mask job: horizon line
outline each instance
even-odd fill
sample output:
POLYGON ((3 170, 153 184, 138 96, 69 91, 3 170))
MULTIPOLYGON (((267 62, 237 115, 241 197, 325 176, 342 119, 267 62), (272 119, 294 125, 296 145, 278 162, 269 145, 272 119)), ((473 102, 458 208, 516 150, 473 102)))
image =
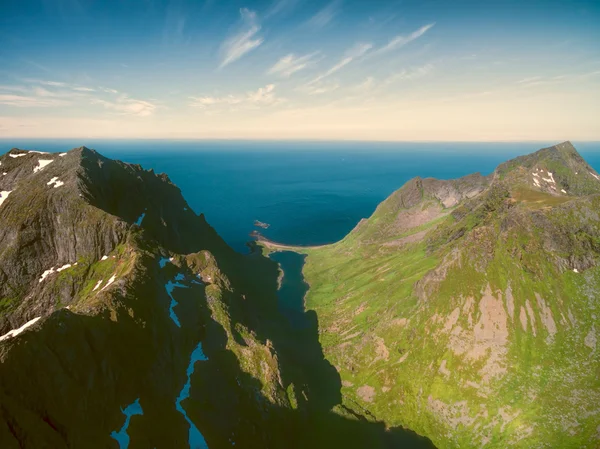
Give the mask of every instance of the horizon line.
POLYGON ((452 139, 448 140, 411 139, 405 140, 348 139, 304 138, 196 138, 173 137, 6 137, 0 136, 0 141, 55 141, 76 140, 127 141, 170 141, 193 142, 248 142, 291 143, 295 142, 302 143, 391 143, 466 143, 470 144, 483 143, 529 143, 556 142, 556 144, 567 142, 590 143, 600 143, 600 137, 597 139, 521 139, 475 140, 456 140, 452 139))

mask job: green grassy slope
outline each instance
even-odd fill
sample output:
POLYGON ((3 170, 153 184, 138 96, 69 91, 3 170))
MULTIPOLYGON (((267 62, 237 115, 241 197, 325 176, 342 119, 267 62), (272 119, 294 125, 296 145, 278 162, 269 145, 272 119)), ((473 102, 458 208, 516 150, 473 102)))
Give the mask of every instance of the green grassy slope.
MULTIPOLYGON (((596 342, 600 328, 600 179, 568 142, 502 164, 494 174, 478 183, 474 195, 453 195, 457 202, 423 188, 419 179, 410 182, 379 206, 376 212, 339 243, 320 248, 298 249, 308 255, 303 274, 310 285, 305 305, 319 315, 320 339, 326 356, 341 374, 344 404, 384 421, 389 426, 403 425, 431 438, 439 448, 470 447, 504 448, 509 447, 597 447, 600 442, 600 357, 596 342)), ((449 182, 453 186, 472 182, 449 182)))

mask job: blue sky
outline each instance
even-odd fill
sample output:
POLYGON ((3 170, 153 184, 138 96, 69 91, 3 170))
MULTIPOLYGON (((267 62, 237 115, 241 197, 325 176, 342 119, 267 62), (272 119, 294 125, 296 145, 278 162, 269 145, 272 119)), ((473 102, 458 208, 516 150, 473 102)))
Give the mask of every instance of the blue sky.
POLYGON ((0 5, 0 137, 79 137, 410 140, 600 140, 600 1, 399 1, 363 0, 167 1, 3 0, 0 5))

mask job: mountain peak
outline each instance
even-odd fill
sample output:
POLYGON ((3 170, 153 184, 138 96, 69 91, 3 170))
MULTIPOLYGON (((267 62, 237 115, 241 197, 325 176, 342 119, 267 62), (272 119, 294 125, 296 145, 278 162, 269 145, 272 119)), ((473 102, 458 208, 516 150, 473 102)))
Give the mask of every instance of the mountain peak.
POLYGON ((583 196, 600 193, 600 176, 583 158, 569 140, 555 145, 541 149, 533 153, 512 159, 498 166, 495 172, 496 178, 505 181, 511 189, 525 188, 555 195, 583 196))

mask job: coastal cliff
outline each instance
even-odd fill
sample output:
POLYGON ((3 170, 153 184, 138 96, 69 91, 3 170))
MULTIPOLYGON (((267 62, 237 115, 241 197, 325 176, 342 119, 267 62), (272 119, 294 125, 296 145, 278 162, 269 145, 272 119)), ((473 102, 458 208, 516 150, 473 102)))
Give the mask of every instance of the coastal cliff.
POLYGON ((362 222, 340 242, 323 247, 293 249, 307 255, 303 274, 310 286, 305 305, 318 314, 321 326, 320 341, 327 359, 337 367, 341 377, 343 403, 357 403, 388 426, 402 424, 430 438, 440 448, 476 447, 495 448, 596 448, 600 439, 600 397, 598 335, 600 328, 600 178, 568 141, 501 164, 490 176, 473 175, 453 181, 414 178, 380 204, 372 216, 362 222))

